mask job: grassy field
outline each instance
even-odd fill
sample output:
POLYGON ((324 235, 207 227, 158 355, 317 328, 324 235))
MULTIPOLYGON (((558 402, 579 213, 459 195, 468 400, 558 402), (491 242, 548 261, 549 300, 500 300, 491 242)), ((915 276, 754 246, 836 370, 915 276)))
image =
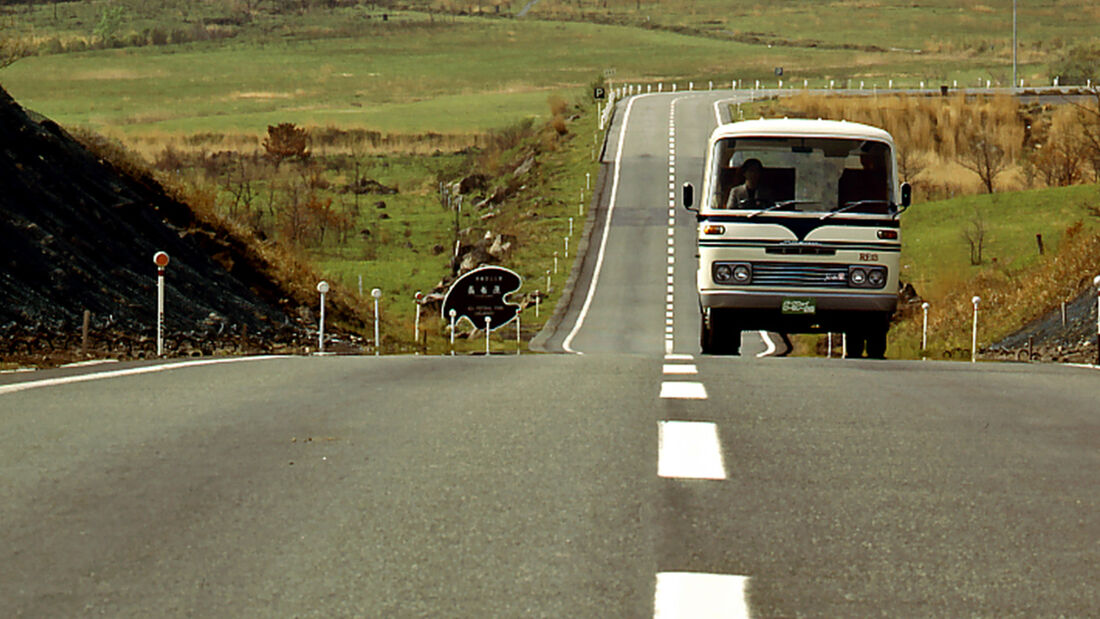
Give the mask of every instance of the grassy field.
MULTIPOLYGON (((463 17, 362 6, 285 15, 257 13, 247 20, 225 8, 227 3, 180 4, 176 11, 160 11, 132 2, 116 29, 119 48, 60 53, 40 41, 83 41, 92 46, 103 2, 63 3, 55 20, 50 4, 7 15, 11 30, 40 42, 39 54, 0 71, 0 81, 18 100, 66 124, 82 124, 116 135, 130 136, 150 132, 257 131, 274 122, 372 128, 390 132, 478 132, 542 114, 547 94, 572 92, 612 68, 617 82, 760 80, 775 85, 774 67, 783 67, 786 84, 858 81, 884 86, 889 78, 906 84, 1005 79, 1007 53, 1003 35, 993 40, 975 33, 1007 33, 1004 13, 978 7, 959 8, 940 0, 914 7, 891 2, 833 3, 825 11, 817 4, 798 0, 767 9, 730 9, 725 3, 702 1, 693 3, 611 3, 596 13, 641 27, 572 22, 463 17), (163 44, 148 44, 155 30, 169 33, 163 44), (799 44, 769 44, 772 37, 799 44), (750 38, 730 36, 755 32, 750 38)), ((1033 38, 1024 37, 1023 76, 1045 83, 1046 65, 1068 45, 1095 35, 1100 17, 1092 4, 1066 1, 1057 4, 1080 19, 1052 19, 1049 8, 1024 13, 1033 38)), ((569 17, 572 5, 549 0, 537 4, 534 15, 569 17)))
MULTIPOLYGON (((918 293, 931 305, 929 356, 940 359, 945 352, 970 348, 971 296, 983 298, 981 309, 983 317, 979 346, 987 346, 1007 336, 1057 303, 1075 298, 1100 269, 1100 218, 1091 210, 1100 205, 1100 186, 1090 185, 973 196, 916 205, 903 215, 902 280, 913 283, 918 293), (981 265, 971 265, 970 248, 962 233, 976 219, 981 219, 987 232, 981 265), (1042 235, 1044 252, 1040 255, 1035 235, 1042 235)), ((888 355, 893 358, 920 358, 921 316, 919 310, 893 327, 888 355)))
POLYGON ((85 124, 102 131, 133 135, 145 132, 257 131, 274 122, 371 128, 391 132, 441 132, 482 131, 506 125, 523 118, 544 116, 547 95, 571 93, 595 80, 605 67, 615 67, 618 79, 689 79, 708 75, 723 80, 747 69, 779 63, 795 66, 843 63, 842 54, 835 51, 777 50, 630 28, 581 24, 471 19, 362 38, 329 38, 261 44, 231 41, 47 55, 27 58, 0 72, 0 82, 21 102, 66 124, 85 124))

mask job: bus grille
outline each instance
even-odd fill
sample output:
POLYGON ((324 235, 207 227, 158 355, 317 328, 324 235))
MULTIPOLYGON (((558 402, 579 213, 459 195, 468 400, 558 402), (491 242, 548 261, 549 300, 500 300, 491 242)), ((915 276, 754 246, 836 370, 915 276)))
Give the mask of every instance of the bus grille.
POLYGON ((848 288, 848 266, 835 264, 771 262, 762 263, 758 262, 752 264, 752 284, 766 286, 789 286, 839 288, 848 288))

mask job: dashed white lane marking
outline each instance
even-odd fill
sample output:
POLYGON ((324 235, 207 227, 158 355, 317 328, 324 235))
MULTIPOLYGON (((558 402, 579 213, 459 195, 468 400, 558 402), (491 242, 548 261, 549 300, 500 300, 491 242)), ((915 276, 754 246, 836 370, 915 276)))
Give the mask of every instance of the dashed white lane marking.
POLYGON ((689 361, 693 360, 693 356, 689 354, 665 354, 665 360, 672 361, 689 361))
POLYGON ((698 374, 697 366, 693 364, 663 364, 663 374, 668 375, 693 375, 698 374))
POLYGON ((711 618, 740 619, 750 617, 747 601, 747 592, 749 577, 723 574, 676 572, 662 572, 657 574, 654 614, 655 619, 678 619, 682 618, 701 619, 711 618))
POLYGON ((674 289, 673 265, 675 260, 675 226, 676 202, 675 135, 676 131, 675 124, 675 106, 677 99, 673 99, 670 104, 669 111, 669 159, 668 170, 669 192, 668 233, 668 274, 666 282, 666 325, 664 337, 665 351, 670 354, 674 346, 674 311, 673 307, 674 289))
POLYGON ((95 380, 168 371, 191 367, 230 363, 249 361, 289 358, 285 355, 256 356, 197 360, 150 366, 146 366, 106 372, 101 372, 17 383, 0 386, 0 395, 37 388, 91 381, 95 380))
POLYGON ((707 392, 702 382, 678 382, 666 381, 662 383, 660 398, 671 399, 707 399, 707 392))
POLYGON ((659 421, 658 476, 669 478, 679 478, 725 480, 726 476, 716 424, 711 422, 669 421, 659 421))

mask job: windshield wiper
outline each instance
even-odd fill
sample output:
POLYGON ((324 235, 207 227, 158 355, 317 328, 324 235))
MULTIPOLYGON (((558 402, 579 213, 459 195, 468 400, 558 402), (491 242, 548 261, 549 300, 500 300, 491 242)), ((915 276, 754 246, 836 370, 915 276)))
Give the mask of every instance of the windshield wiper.
POLYGON ((892 204, 887 200, 871 199, 873 200, 861 200, 847 203, 842 207, 824 214, 818 219, 823 220, 830 218, 839 213, 845 212, 858 207, 873 204, 885 204, 889 206, 892 204))
POLYGON ((814 200, 784 200, 786 201, 775 202, 772 206, 750 213, 746 218, 752 218, 762 214, 786 207, 802 204, 815 204, 818 202, 814 200))

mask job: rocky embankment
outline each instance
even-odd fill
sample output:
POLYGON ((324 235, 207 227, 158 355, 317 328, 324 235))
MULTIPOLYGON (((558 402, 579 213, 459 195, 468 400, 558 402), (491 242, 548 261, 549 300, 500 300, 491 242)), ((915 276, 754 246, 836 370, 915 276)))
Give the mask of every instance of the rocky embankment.
POLYGON ((276 271, 257 243, 197 218, 187 205, 169 196, 157 182, 141 170, 123 169, 94 155, 56 123, 26 112, 0 87, 0 281, 0 360, 42 365, 95 356, 138 358, 154 354, 157 298, 154 252, 165 251, 172 257, 167 270, 166 317, 168 349, 175 355, 204 355, 222 352, 252 352, 296 349, 307 335, 292 288, 275 278, 276 271))

